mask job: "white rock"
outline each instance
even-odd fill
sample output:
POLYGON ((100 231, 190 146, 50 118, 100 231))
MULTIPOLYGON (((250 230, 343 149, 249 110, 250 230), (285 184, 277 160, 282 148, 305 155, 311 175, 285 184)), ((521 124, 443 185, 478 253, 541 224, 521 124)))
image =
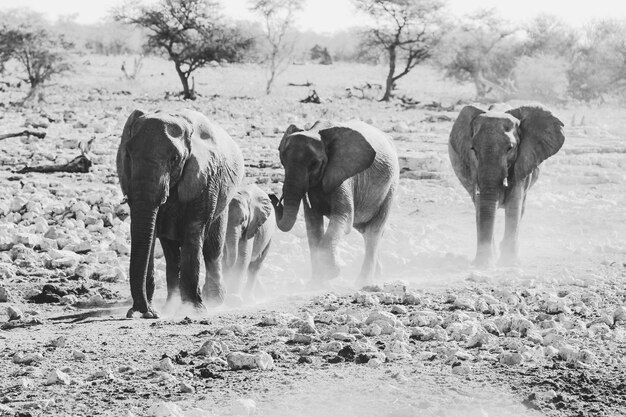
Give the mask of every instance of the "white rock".
POLYGON ((382 333, 382 329, 381 328, 378 324, 374 323, 371 323, 373 324, 369 324, 363 331, 363 334, 367 336, 378 336, 382 333))
POLYGON ((181 381, 179 387, 180 392, 183 393, 191 393, 195 392, 195 390, 192 385, 184 381, 181 381))
POLYGON ((60 303, 63 305, 73 305, 77 303, 78 302, 78 298, 74 295, 73 294, 69 294, 62 297, 61 296, 60 303))
POLYGON ((8 308, 7 306, 7 314, 9 318, 9 321, 19 320, 22 319, 23 315, 22 311, 18 308, 13 306, 9 306, 8 308))
POLYGON ((267 352, 259 351, 261 352, 251 354, 240 352, 233 352, 227 355, 226 359, 229 367, 233 370, 246 369, 250 369, 271 370, 274 366, 273 358, 267 352))
POLYGON ((56 384, 63 385, 69 385, 71 381, 71 379, 69 375, 58 369, 54 369, 48 376, 47 380, 45 384, 48 385, 52 385, 56 384))
POLYGON ((250 399, 238 399, 233 402, 231 409, 231 413, 237 416, 243 416, 247 417, 252 416, 256 413, 256 404, 254 400, 250 399))
POLYGON ((520 364, 523 360, 523 356, 519 353, 515 353, 505 352, 506 353, 502 353, 499 357, 499 361, 501 364, 511 366, 520 364))
POLYGON ((467 375, 471 373, 471 368, 468 364, 462 363, 460 364, 452 367, 451 372, 456 375, 467 375))
POLYGON ((184 414, 181 408, 176 404, 172 402, 167 402, 161 401, 154 404, 148 411, 148 415, 152 417, 184 417, 184 414))
POLYGON ((324 344, 319 348, 323 351, 333 352, 337 352, 341 350, 343 348, 343 344, 339 341, 335 340, 324 344))
POLYGON ((24 354, 22 352, 18 352, 13 355, 12 359, 13 363, 20 364, 29 365, 33 363, 41 362, 44 358, 40 353, 36 353, 24 354))
POLYGON ((82 361, 86 359, 86 354, 78 350, 72 350, 72 356, 74 360, 78 361, 82 361))
POLYGON ((398 323, 398 319, 392 314, 388 312, 384 311, 372 311, 364 323, 368 324, 379 321, 385 321, 389 323, 394 326, 398 323))
POLYGON ((166 372, 172 372, 176 369, 175 368, 170 358, 166 357, 162 359, 155 365, 155 369, 157 369, 166 372))
POLYGON ((4 287, 0 287, 0 302, 9 302, 11 299, 12 298, 8 290, 4 287))
POLYGON ((614 311, 613 316, 614 322, 622 322, 626 321, 626 307, 624 306, 620 306, 614 311))
POLYGON ((380 367, 383 363, 384 362, 377 358, 372 358, 367 362, 367 366, 372 368, 376 368, 380 367))
POLYGON ((197 357, 198 356, 219 357, 226 353, 228 349, 224 343, 220 341, 208 340, 201 347, 196 353, 197 357))
POLYGON ((481 347, 488 345, 492 337, 489 333, 481 331, 478 331, 472 336, 468 339, 467 346, 468 348, 481 347))
POLYGON ((65 345, 66 341, 66 337, 64 336, 59 336, 51 341, 50 344, 51 346, 56 347, 62 347, 65 345))

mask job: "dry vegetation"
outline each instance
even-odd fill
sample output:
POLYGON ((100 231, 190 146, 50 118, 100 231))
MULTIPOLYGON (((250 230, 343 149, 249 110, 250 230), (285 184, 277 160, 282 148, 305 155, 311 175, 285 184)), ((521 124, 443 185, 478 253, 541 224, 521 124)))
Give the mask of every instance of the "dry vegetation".
MULTIPOLYGON (((291 66, 274 86, 273 95, 265 96, 263 71, 254 64, 199 69, 196 78, 197 101, 185 102, 163 91, 177 92, 178 82, 167 61, 147 56, 137 80, 125 80, 119 66, 130 58, 86 55, 48 91, 40 109, 15 106, 26 90, 7 86, 1 96, 0 133, 24 130, 25 126, 47 130, 45 138, 29 136, 0 141, 0 415, 118 415, 159 416, 259 415, 476 416, 616 416, 625 414, 626 278, 625 114, 618 106, 593 107, 574 105, 552 109, 565 122, 566 142, 561 152, 544 164, 542 176, 530 194, 521 235, 522 267, 473 271, 470 264, 475 242, 474 212, 469 198, 454 176, 447 160, 447 137, 460 106, 474 97, 474 87, 445 81, 432 67, 420 66, 397 83, 400 90, 420 103, 347 98, 345 88, 381 79, 384 67, 350 64, 291 66), (381 247, 385 274, 380 286, 363 289, 352 288, 363 248, 357 233, 350 233, 341 245, 342 276, 327 288, 311 289, 305 228, 301 218, 291 234, 278 234, 261 275, 268 296, 244 308, 223 307, 202 318, 167 317, 156 322, 122 319, 130 295, 126 275, 128 266, 129 222, 113 164, 123 122, 133 109, 176 109, 194 107, 223 126, 243 148, 248 179, 268 191, 280 192, 282 173, 277 151, 281 133, 291 122, 302 125, 323 118, 342 120, 358 117, 393 135, 403 169, 399 196, 381 247), (80 144, 91 140, 92 172, 84 174, 15 174, 23 165, 62 164, 81 154, 80 144), (227 352, 267 353, 260 362, 269 369, 233 370, 227 352), (312 82, 323 104, 301 104, 309 89, 286 84, 312 82)), ((165 296, 164 261, 157 251, 157 301, 165 296)))

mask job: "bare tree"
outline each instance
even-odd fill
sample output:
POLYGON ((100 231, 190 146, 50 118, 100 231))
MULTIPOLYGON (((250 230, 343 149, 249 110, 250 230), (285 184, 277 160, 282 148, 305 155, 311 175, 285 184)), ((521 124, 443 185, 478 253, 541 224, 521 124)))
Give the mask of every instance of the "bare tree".
POLYGON ((244 37, 237 28, 227 26, 220 22, 220 4, 212 0, 161 0, 158 4, 151 6, 128 6, 114 12, 114 18, 118 21, 144 28, 149 31, 147 46, 151 49, 165 52, 174 65, 183 87, 184 99, 196 99, 195 88, 188 82, 192 73, 212 61, 220 62, 224 61, 233 62, 241 59, 243 52, 247 51, 253 43, 252 39, 244 37))
POLYGON ((66 50, 73 46, 61 36, 55 35, 45 29, 23 25, 13 26, 5 25, 0 28, 0 69, 6 60, 11 58, 15 59, 22 69, 24 76, 23 80, 29 83, 30 90, 24 101, 40 101, 43 97, 43 87, 53 76, 71 70, 66 50))
POLYGON ((436 60, 442 68, 446 70, 446 75, 459 81, 470 81, 474 83, 478 99, 483 99, 489 92, 496 91, 502 96, 509 96, 513 91, 513 73, 516 64, 522 52, 522 42, 513 36, 518 30, 496 14, 495 10, 484 10, 468 16, 456 24, 456 28, 448 33, 442 41, 436 55, 436 60))
POLYGON ((293 41, 288 40, 288 34, 293 25, 294 16, 298 10, 301 10, 304 2, 303 0, 253 0, 251 9, 262 17, 265 31, 265 39, 268 44, 268 50, 264 57, 267 73, 266 94, 270 94, 274 82, 277 76, 287 69, 294 47, 293 41))
POLYGON ((391 98, 396 81, 408 74, 413 68, 431 56, 431 52, 438 42, 441 36, 443 0, 356 0, 357 7, 372 16, 377 25, 366 32, 362 47, 366 49, 377 48, 382 48, 387 55, 389 67, 385 87, 385 91, 381 101, 387 101, 391 98), (396 68, 400 63, 400 69, 396 68))

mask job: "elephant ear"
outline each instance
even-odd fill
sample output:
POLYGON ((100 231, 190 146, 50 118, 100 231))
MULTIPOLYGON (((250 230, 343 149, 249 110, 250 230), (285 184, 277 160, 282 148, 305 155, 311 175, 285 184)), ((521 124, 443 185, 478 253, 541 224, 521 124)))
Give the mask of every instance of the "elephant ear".
POLYGON ((376 151, 365 136, 360 132, 351 128, 342 126, 337 126, 325 129, 319 131, 326 153, 327 161, 322 180, 322 186, 325 193, 329 193, 333 191, 347 179, 367 169, 373 162, 376 156, 376 151))
POLYGON ((285 139, 294 133, 298 132, 302 132, 304 130, 299 128, 293 124, 290 124, 284 133, 279 146, 279 151, 281 151, 284 145, 285 141, 285 139))
POLYGON ((472 125, 475 118, 481 114, 485 113, 485 110, 469 104, 462 109, 453 125, 449 139, 449 152, 452 165, 457 176, 466 189, 470 191, 473 186, 472 173, 470 157, 471 139, 474 134, 472 125))
POLYGON ((143 110, 136 109, 129 116, 125 124, 122 132, 120 145, 119 145, 116 159, 117 171, 122 191, 125 196, 129 193, 130 173, 130 166, 127 151, 127 146, 133 135, 133 126, 136 120, 145 114, 143 110))
POLYGON ((523 106, 506 112, 510 114, 520 121, 519 132, 520 140, 520 144, 518 148, 518 155, 514 167, 515 178, 519 180, 525 178, 540 164, 545 160, 558 152, 564 143, 563 123, 547 109, 541 106, 523 106))
POLYGON ((250 218, 249 223, 246 229, 246 239, 252 239, 259 229, 267 220, 271 214, 273 207, 270 199, 268 195, 262 192, 259 192, 252 195, 249 203, 250 211, 250 218))

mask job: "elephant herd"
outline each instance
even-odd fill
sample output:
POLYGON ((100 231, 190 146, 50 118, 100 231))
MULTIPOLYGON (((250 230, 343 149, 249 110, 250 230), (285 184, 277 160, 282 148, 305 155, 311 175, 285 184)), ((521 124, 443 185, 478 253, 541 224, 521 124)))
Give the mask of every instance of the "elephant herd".
MULTIPOLYGON (((337 245, 342 235, 355 228, 364 236, 365 255, 359 279, 360 284, 372 282, 381 272, 378 248, 399 182, 398 158, 391 137, 372 126, 357 120, 341 123, 319 121, 305 131, 291 124, 284 133, 279 148, 280 160, 285 170, 282 198, 267 194, 255 185, 243 185, 244 163, 240 148, 224 130, 199 112, 187 110, 175 113, 134 110, 126 121, 117 155, 117 169, 121 187, 130 207, 131 225, 130 285, 133 304, 126 316, 138 313, 146 319, 159 316, 153 305, 155 239, 159 237, 166 263, 167 298, 166 311, 180 301, 203 313, 206 307, 223 304, 226 293, 248 297, 255 292, 256 276, 268 252, 276 227, 285 233, 292 229, 302 203, 314 279, 330 279, 338 276, 337 245), (205 264, 206 276, 201 292, 199 286, 201 262, 205 264)), ((519 222, 523 214, 527 192, 537 179, 540 163, 558 151, 564 142, 563 125, 549 110, 539 106, 480 108, 467 105, 460 113, 450 133, 449 156, 455 173, 472 198, 476 209, 477 249, 475 264, 482 266, 492 264, 495 254, 493 235, 496 208, 505 207, 505 235, 501 245, 500 264, 509 265, 517 262, 519 222)))

